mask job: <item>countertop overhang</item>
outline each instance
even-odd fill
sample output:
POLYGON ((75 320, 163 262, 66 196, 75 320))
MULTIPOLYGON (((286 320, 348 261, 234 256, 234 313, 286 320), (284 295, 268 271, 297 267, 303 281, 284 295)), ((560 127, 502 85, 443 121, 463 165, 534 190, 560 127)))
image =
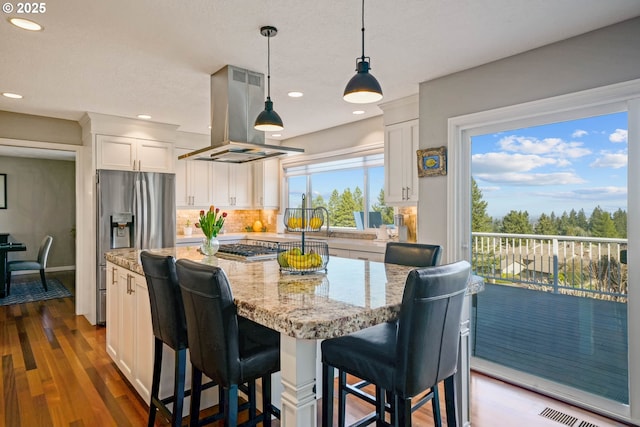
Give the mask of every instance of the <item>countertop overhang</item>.
MULTIPOLYGON (((277 260, 245 262, 214 257, 204 257, 195 245, 179 247, 149 250, 153 253, 172 256, 178 259, 188 259, 221 267, 228 276, 239 314, 282 333, 300 339, 322 339, 340 336, 377 324, 397 318, 400 307, 407 274, 413 267, 350 258, 331 257, 327 266, 327 272, 303 275, 281 272, 277 260)), ((140 260, 140 250, 121 249, 106 252, 106 260, 140 275, 144 275, 140 260)), ((480 291, 485 287, 482 278, 476 278, 469 281, 467 293, 472 294, 480 291)))

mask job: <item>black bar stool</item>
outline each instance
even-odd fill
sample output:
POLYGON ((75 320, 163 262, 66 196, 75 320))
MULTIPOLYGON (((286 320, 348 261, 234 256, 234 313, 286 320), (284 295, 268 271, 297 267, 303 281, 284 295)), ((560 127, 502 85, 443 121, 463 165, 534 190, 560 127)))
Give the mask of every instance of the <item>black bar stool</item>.
MULTIPOLYGON (((157 410, 161 411, 167 418, 171 419, 171 425, 176 427, 181 426, 184 396, 190 396, 190 391, 185 389, 186 354, 188 346, 186 323, 181 293, 178 284, 174 258, 170 256, 163 256, 144 251, 140 255, 149 293, 154 339, 154 360, 150 407, 148 423, 149 427, 154 425, 157 410), (163 399, 159 399, 159 391, 163 352, 163 348, 165 344, 174 351, 175 357, 174 384, 173 395, 163 399), (173 411, 167 407, 168 403, 173 403, 173 411)), ((211 387, 216 384, 210 381, 205 388, 211 387)))
POLYGON ((224 410, 225 426, 236 426, 238 418, 238 388, 245 383, 249 383, 249 420, 242 425, 255 425, 260 422, 265 426, 271 426, 271 416, 280 414, 271 404, 271 374, 280 370, 280 333, 237 315, 230 286, 225 272, 220 268, 180 258, 175 264, 185 309, 192 371, 191 427, 199 425, 199 407, 200 394, 199 385, 203 373, 214 380, 219 386, 224 388, 224 410), (262 382, 263 408, 262 414, 256 416, 255 399, 255 382, 260 377, 262 382))
POLYGON ((443 266, 416 268, 410 272, 407 278, 398 322, 383 323, 342 337, 328 339, 322 342, 323 384, 322 415, 322 425, 328 427, 333 423, 334 368, 338 369, 339 426, 344 427, 346 395, 352 394, 374 405, 376 411, 353 425, 363 425, 374 420, 380 425, 391 425, 385 422, 385 413, 390 412, 393 426, 411 426, 411 413, 427 401, 432 400, 436 427, 442 424, 436 395, 433 391, 439 382, 450 377, 456 372, 460 323, 465 292, 470 272, 470 264, 464 260, 459 262, 443 266), (375 399, 358 388, 345 383, 346 374, 353 375, 375 385, 375 399), (429 388, 433 389, 412 407, 412 398, 421 394, 429 388), (392 399, 389 405, 384 402, 388 391, 392 399))

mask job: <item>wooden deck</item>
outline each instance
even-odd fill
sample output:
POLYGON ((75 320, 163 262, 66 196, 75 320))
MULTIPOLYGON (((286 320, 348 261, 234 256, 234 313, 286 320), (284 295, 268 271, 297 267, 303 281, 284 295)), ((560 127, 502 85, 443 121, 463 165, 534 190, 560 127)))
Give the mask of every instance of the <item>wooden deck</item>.
POLYGON ((623 403, 628 403, 627 320, 627 304, 530 290, 509 286, 487 284, 486 289, 477 296, 477 318, 475 332, 475 356, 496 363, 623 403))

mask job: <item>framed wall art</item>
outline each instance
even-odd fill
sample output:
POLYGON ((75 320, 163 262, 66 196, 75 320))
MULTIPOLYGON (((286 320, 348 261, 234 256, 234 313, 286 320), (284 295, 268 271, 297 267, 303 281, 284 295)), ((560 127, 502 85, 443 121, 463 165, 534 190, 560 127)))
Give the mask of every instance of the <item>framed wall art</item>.
POLYGON ((7 209, 7 175, 5 174, 0 174, 0 209, 7 209))
POLYGON ((446 155, 446 147, 442 147, 417 150, 418 177, 431 176, 446 175, 447 171, 446 162, 447 164, 446 155))

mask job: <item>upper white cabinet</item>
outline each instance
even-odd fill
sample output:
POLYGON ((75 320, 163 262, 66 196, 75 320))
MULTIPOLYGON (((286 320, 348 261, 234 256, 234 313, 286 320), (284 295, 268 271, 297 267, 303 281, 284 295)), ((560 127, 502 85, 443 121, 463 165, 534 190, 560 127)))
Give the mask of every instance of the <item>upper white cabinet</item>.
POLYGON ((279 191, 280 169, 280 162, 277 158, 263 161, 253 163, 253 179, 254 183, 253 200, 254 207, 258 209, 279 209, 279 191))
MULTIPOLYGON (((176 160, 175 172, 176 174, 176 203, 177 207, 198 207, 205 208, 213 204, 213 172, 211 162, 191 160, 176 160)), ((175 153, 176 157, 194 150, 188 149, 176 148, 175 153)))
POLYGON ((233 209, 252 208, 252 194, 253 184, 251 163, 235 164, 221 163, 213 163, 212 169, 213 173, 213 204, 217 207, 233 209))
POLYGON ((418 129, 418 119, 386 126, 385 127, 385 202, 389 205, 399 206, 416 205, 418 199, 417 153, 419 136, 418 129))
POLYGON ((97 135, 96 143, 97 157, 97 169, 127 170, 155 172, 173 172, 174 162, 174 150, 172 144, 164 142, 126 137, 122 137, 102 135, 97 135))

